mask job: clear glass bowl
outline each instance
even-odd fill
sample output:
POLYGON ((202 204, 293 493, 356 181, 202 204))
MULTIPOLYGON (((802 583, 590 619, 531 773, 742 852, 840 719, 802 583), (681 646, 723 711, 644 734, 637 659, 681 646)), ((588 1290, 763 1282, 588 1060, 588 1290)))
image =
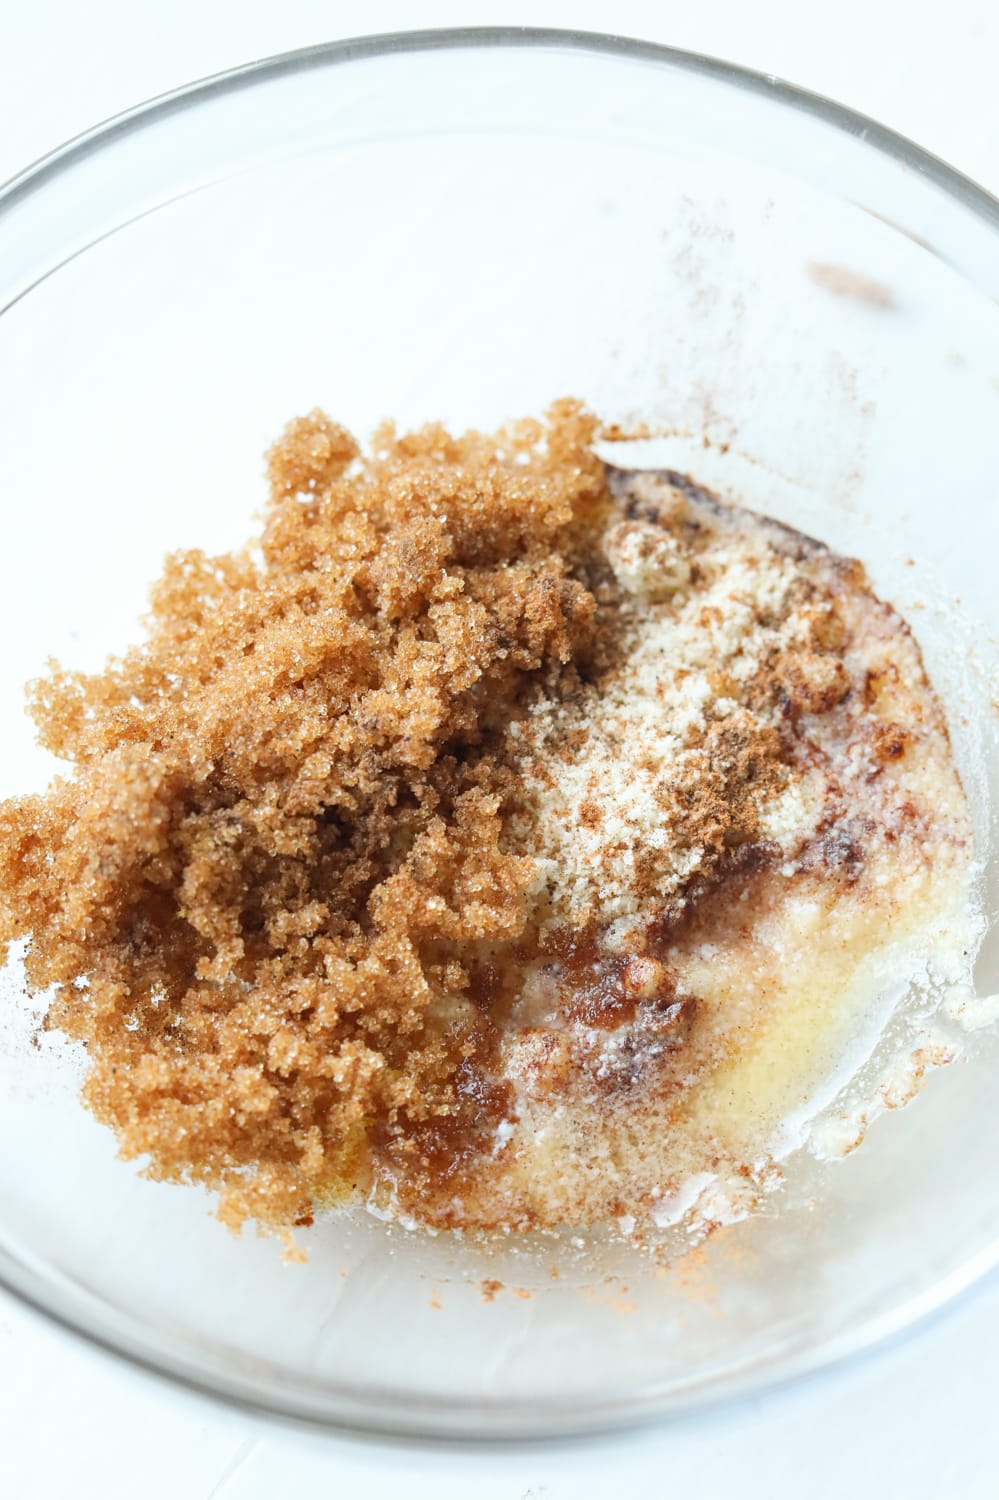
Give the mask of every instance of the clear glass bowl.
MULTIPOLYGON (((361 433, 382 416, 486 426, 575 392, 608 419, 643 419, 663 433, 671 462, 866 559, 879 586, 911 614, 949 708, 985 855, 995 853, 996 725, 989 639, 999 623, 995 575, 999 415, 999 205, 966 180, 877 125, 769 79, 651 45, 570 34, 492 31, 384 37, 311 49, 200 83, 116 119, 37 164, 0 193, 0 379, 5 419, 0 465, 6 532, 0 556, 0 794, 41 786, 52 770, 21 711, 22 685, 52 656, 86 667, 129 641, 166 549, 241 543, 263 496, 261 452, 288 416, 320 404, 361 433)), ((75 1101, 80 1060, 54 1037, 32 1046, 33 1021, 12 964, 0 981, 0 1280, 26 1301, 106 1348, 213 1395, 320 1423, 429 1434, 547 1434, 680 1412, 820 1366, 907 1325, 977 1278, 999 1255, 999 1140, 992 1126, 997 1039, 989 1025, 962 1034, 963 1062, 936 1072, 912 1107, 876 1120, 863 1149, 841 1161, 797 1153, 766 1209, 661 1271, 621 1247, 512 1243, 499 1253, 359 1217, 325 1220, 307 1235, 308 1265, 283 1265, 273 1241, 227 1235, 201 1192, 146 1183, 75 1101), (520 1289, 482 1300, 483 1276, 520 1289)), ((980 993, 995 990, 999 949, 994 924, 977 965, 980 993)), ((997 913, 995 857, 982 887, 987 917, 997 913)), ((922 1021, 902 1005, 900 1035, 922 1021)))

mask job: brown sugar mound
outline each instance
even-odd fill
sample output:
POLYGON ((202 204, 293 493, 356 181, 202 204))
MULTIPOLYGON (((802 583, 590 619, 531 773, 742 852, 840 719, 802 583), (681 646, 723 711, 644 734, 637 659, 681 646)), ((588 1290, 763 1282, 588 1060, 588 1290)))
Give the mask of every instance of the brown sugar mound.
POLYGON ((437 426, 403 437, 384 427, 365 458, 351 436, 319 412, 293 422, 268 456, 271 498, 260 543, 238 555, 174 554, 153 592, 147 639, 96 677, 55 670, 31 691, 41 742, 73 768, 44 794, 0 805, 0 949, 26 938, 25 972, 32 992, 52 992, 47 1022, 87 1046, 86 1104, 115 1130, 125 1157, 147 1156, 152 1177, 196 1181, 222 1191, 222 1217, 288 1226, 339 1185, 363 1187, 367 1147, 375 1137, 398 1150, 437 1121, 474 1134, 485 1104, 470 1079, 493 1042, 461 957, 476 944, 517 939, 533 862, 506 850, 501 838, 509 774, 488 748, 539 687, 573 674, 592 648, 595 603, 578 562, 606 504, 604 468, 589 450, 595 423, 576 403, 562 402, 541 422, 456 439, 437 426))

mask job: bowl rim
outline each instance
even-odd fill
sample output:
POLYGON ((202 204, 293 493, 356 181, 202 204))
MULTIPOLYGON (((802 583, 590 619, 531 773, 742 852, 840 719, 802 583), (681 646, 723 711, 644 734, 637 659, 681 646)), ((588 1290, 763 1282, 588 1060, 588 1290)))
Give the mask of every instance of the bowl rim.
MULTIPOLYGON (((487 1442, 544 1438, 556 1440, 711 1410, 814 1375, 902 1337, 968 1292, 999 1265, 999 1241, 994 1241, 944 1276, 886 1311, 817 1346, 799 1348, 742 1369, 710 1376, 678 1393, 653 1387, 577 1402, 451 1402, 445 1411, 439 1399, 387 1388, 376 1394, 326 1387, 315 1400, 299 1387, 289 1392, 263 1379, 208 1369, 183 1352, 136 1333, 130 1321, 98 1312, 87 1318, 85 1292, 49 1280, 0 1241, 0 1289, 59 1328, 138 1369, 191 1392, 257 1416, 345 1433, 487 1442)), ((560 28, 485 26, 385 32, 307 46, 217 72, 146 100, 108 118, 51 150, 0 186, 0 220, 40 189, 115 143, 207 101, 285 77, 357 61, 432 51, 520 49, 564 51, 657 64, 742 90, 819 121, 924 178, 999 234, 999 198, 907 137, 847 106, 764 73, 706 55, 621 35, 560 28)), ((65 264, 65 259, 45 270, 42 280, 65 264)), ((38 284, 37 280, 16 295, 18 301, 38 284)))
POLYGON ((559 49, 657 63, 735 87, 807 115, 860 140, 872 150, 913 169, 999 231, 999 197, 933 153, 886 125, 825 95, 792 84, 777 76, 704 54, 623 35, 567 28, 519 26, 475 26, 376 33, 306 46, 222 70, 147 99, 109 117, 60 144, 0 184, 0 214, 7 211, 55 177, 117 141, 212 97, 236 92, 275 79, 336 64, 436 50, 559 49))

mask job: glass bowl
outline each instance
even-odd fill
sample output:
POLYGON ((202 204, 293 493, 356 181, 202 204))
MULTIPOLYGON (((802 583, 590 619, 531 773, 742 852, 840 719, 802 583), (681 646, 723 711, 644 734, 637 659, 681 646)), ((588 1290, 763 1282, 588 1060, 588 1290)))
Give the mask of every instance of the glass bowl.
MULTIPOLYGON (((0 560, 0 795, 41 787, 53 769, 22 712, 22 686, 51 656, 87 668, 134 638, 148 583, 171 547, 225 548, 244 541, 264 494, 261 453, 289 416, 320 404, 361 434, 383 416, 485 427, 576 393, 607 419, 649 425, 656 455, 857 555, 914 622, 947 707, 978 822, 986 935, 976 970, 978 993, 901 1001, 889 1032, 911 1048, 930 1024, 946 1028, 961 1061, 935 1072, 910 1108, 880 1113, 855 1154, 794 1152, 764 1209, 660 1267, 621 1245, 512 1241, 498 1249, 406 1231, 363 1214, 325 1218, 303 1236, 307 1265, 284 1265, 274 1241, 222 1230, 203 1192, 148 1183, 76 1102, 81 1059, 54 1035, 39 1038, 13 962, 0 979, 0 1281, 15 1294, 95 1343, 199 1390, 274 1414, 392 1432, 486 1436, 566 1433, 689 1410, 821 1366, 904 1327, 978 1278, 999 1256, 999 1140, 991 1126, 997 1044, 987 1001, 997 978, 994 657, 999 397, 999 205, 967 180, 876 124, 768 78, 652 45, 594 36, 517 30, 392 35, 305 50, 199 83, 123 115, 47 157, 0 193, 0 386, 6 416, 0 466, 6 521, 0 560), (504 1286, 484 1300, 483 1278, 504 1286)), ((852 1088, 828 1105, 834 1125, 862 1097, 852 1088)), ((872 1117, 892 1094, 867 1070, 872 1117)))

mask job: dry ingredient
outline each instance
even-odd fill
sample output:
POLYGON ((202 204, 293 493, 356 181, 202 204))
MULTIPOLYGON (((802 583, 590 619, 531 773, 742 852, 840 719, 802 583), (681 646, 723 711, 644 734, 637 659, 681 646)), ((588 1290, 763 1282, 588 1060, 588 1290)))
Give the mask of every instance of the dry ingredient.
POLYGON ((52 993, 47 1021, 88 1048, 85 1102, 153 1176, 218 1188, 222 1219, 287 1228, 323 1204, 353 1196, 438 1226, 526 1228, 607 1221, 664 1222, 681 1211, 684 1184, 730 1163, 751 1178, 765 1133, 829 1065, 849 1017, 884 983, 880 959, 897 942, 956 927, 970 860, 970 831, 943 717, 906 624, 871 592, 862 568, 797 533, 720 501, 679 474, 615 471, 593 454, 597 422, 575 402, 491 436, 379 430, 367 455, 321 412, 292 422, 269 456, 271 502, 260 543, 236 556, 173 555, 154 590, 147 639, 93 678, 55 670, 31 690, 40 740, 73 768, 44 794, 0 805, 0 945, 25 938, 28 985, 52 993))

